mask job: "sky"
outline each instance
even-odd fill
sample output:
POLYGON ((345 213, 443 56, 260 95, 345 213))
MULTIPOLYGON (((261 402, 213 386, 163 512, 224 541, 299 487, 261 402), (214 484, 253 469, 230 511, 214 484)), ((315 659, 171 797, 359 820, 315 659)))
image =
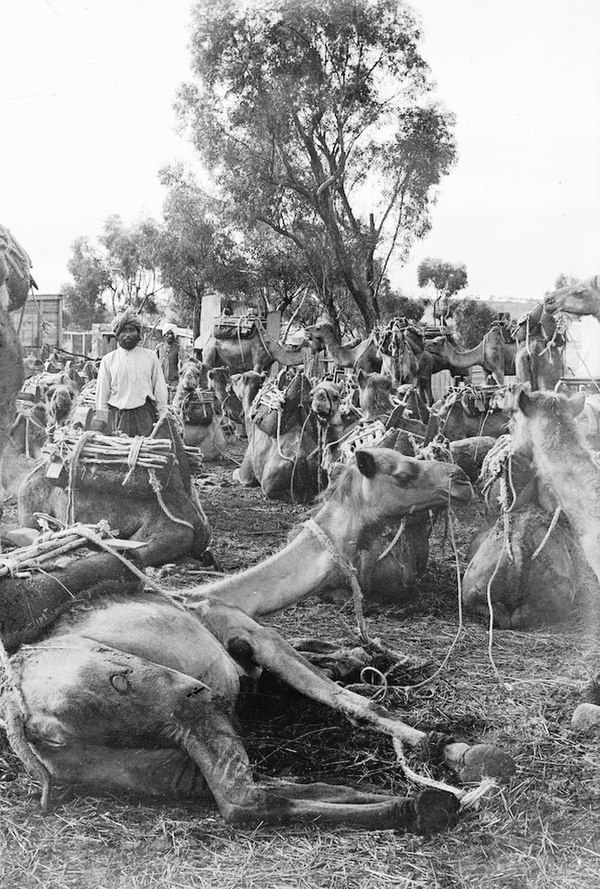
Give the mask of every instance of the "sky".
MULTIPOLYGON (((430 234, 414 246, 409 262, 391 264, 392 283, 417 296, 416 269, 420 260, 430 256, 466 264, 469 281, 466 293, 484 298, 540 298, 561 272, 583 278, 600 272, 600 57, 600 2, 590 0, 412 0, 422 24, 422 52, 431 67, 439 99, 455 114, 459 162, 440 185, 430 234)), ((157 175, 161 166, 178 161, 195 162, 193 150, 178 128, 173 103, 177 86, 189 78, 189 27, 191 0, 3 0, 2 49, 0 56, 1 191, 0 218, 30 254, 39 291, 52 294, 71 280, 67 268, 72 242, 79 236, 97 237, 107 216, 118 213, 128 225, 146 214, 159 218, 164 194, 157 175)))

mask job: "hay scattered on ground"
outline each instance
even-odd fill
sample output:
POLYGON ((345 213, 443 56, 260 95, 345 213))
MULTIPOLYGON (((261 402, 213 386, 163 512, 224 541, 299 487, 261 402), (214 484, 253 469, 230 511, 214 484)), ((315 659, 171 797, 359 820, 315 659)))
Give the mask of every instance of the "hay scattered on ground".
MULTIPOLYGON (((0 747, 0 886, 18 889, 266 889, 492 889, 594 889, 600 885, 600 761, 597 738, 573 735, 569 721, 590 676, 599 672, 600 646, 594 626, 581 619, 569 626, 528 633, 495 630, 491 647, 498 676, 489 662, 487 628, 470 618, 447 666, 434 683, 414 689, 388 687, 383 703, 403 718, 420 727, 499 744, 514 756, 519 771, 511 786, 497 790, 447 834, 429 838, 308 825, 282 829, 262 828, 244 830, 227 826, 216 810, 195 804, 150 803, 136 799, 56 793, 54 811, 41 816, 35 789, 4 742, 0 747)), ((356 727, 322 707, 268 693, 260 708, 248 707, 241 723, 258 777, 347 782, 404 794, 408 789, 388 739, 356 727)), ((443 660, 454 637, 458 621, 452 552, 442 542, 439 528, 432 549, 432 563, 411 604, 367 615, 370 631, 388 645, 405 653, 419 665, 415 678, 434 670, 443 660)), ((219 568, 228 571, 246 567, 281 546, 289 528, 302 517, 303 508, 265 502, 257 491, 229 487, 227 469, 207 470, 200 492, 215 532, 214 554, 219 568)), ((288 637, 315 635, 344 644, 354 642, 352 606, 340 607, 310 599, 267 621, 288 637)), ((482 519, 476 505, 459 514, 459 546, 463 560, 470 535, 482 519)), ((199 580, 177 569, 161 579, 172 588, 199 580)), ((435 776, 452 779, 440 769, 435 776)))

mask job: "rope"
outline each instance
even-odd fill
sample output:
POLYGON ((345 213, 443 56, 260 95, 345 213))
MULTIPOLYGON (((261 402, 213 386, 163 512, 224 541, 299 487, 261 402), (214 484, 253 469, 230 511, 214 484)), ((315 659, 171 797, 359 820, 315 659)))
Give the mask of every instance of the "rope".
POLYGON ((363 594, 357 579, 355 568, 338 553, 329 537, 313 518, 309 518, 304 524, 330 556, 332 560, 349 583, 353 596, 353 600, 359 635, 360 640, 367 644, 372 644, 365 622, 363 610, 363 594))
POLYGON ((77 442, 73 451, 69 468, 68 495, 68 515, 67 524, 75 524, 76 491, 76 472, 80 455, 86 443, 94 433, 90 431, 83 433, 77 442))
POLYGON ((152 488, 163 511, 172 522, 186 526, 194 531, 194 525, 186 520, 176 517, 171 513, 166 505, 161 492, 162 491, 160 483, 155 470, 149 468, 148 471, 150 483, 152 488))
POLYGON ((555 527, 562 511, 561 507, 557 506, 553 515, 551 522, 543 539, 531 557, 532 561, 536 559, 542 551, 555 527))
MULTIPOLYGON (((136 436, 132 439, 127 458, 127 464, 129 469, 122 482, 122 485, 125 485, 132 475, 136 467, 140 452, 144 442, 144 437, 140 436, 136 436)), ((156 424, 153 429, 150 438, 155 433, 158 424, 156 424)))
POLYGON ((380 555, 378 556, 377 561, 381 561, 384 557, 388 555, 400 538, 405 528, 405 519, 402 519, 395 534, 393 539, 380 555))

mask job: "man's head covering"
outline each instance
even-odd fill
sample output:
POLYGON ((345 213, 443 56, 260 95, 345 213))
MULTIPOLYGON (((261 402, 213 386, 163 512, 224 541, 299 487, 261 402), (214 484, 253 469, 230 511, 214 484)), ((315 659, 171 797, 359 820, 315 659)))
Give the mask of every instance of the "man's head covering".
POLYGON ((136 327, 141 333, 142 323, 140 317, 131 306, 126 306, 121 313, 114 317, 112 324, 112 330, 115 336, 119 335, 125 325, 130 324, 136 327))
POLYGON ((173 333, 173 335, 177 335, 177 333, 176 329, 174 325, 170 323, 167 323, 162 329, 163 336, 164 336, 169 332, 173 333))

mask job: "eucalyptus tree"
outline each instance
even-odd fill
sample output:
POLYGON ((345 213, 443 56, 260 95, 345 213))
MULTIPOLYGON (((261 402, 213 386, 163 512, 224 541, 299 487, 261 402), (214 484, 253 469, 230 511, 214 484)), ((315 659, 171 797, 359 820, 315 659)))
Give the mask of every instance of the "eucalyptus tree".
POLYGON ((241 228, 264 225, 305 255, 308 267, 315 268, 315 250, 320 254, 321 266, 331 265, 333 279, 340 277, 368 328, 379 318, 378 292, 394 251, 405 257, 414 239, 423 236, 430 226, 429 212, 439 183, 455 161, 454 118, 434 101, 429 69, 419 50, 420 33, 414 15, 404 3, 393 0, 267 0, 250 4, 239 0, 214 0, 194 6, 191 46, 193 81, 181 87, 176 105, 205 164, 235 208, 241 228))

